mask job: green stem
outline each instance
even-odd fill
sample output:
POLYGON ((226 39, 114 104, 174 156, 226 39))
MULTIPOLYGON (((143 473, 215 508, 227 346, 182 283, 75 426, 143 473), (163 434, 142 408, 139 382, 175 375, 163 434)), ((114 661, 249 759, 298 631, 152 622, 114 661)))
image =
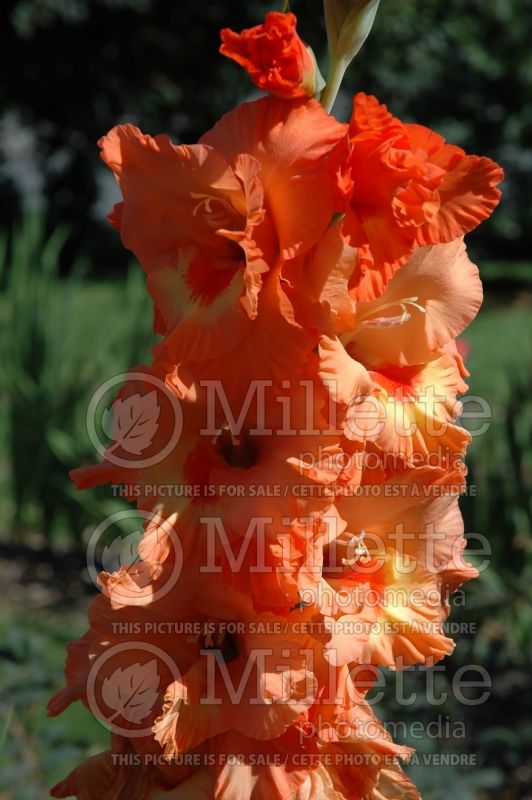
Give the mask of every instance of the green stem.
POLYGON ((320 102, 327 112, 330 113, 336 98, 346 71, 348 64, 343 58, 331 60, 329 72, 327 78, 327 83, 320 97, 320 102))

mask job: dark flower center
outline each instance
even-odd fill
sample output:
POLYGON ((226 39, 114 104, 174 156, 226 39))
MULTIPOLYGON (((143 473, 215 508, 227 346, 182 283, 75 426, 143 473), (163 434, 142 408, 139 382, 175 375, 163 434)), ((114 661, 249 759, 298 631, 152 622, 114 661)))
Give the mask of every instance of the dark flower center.
POLYGON ((218 447, 218 451, 229 465, 240 468, 249 468, 255 465, 257 461, 258 451, 256 442, 247 434, 243 432, 237 437, 233 435, 228 427, 224 427, 218 437, 217 443, 218 447))

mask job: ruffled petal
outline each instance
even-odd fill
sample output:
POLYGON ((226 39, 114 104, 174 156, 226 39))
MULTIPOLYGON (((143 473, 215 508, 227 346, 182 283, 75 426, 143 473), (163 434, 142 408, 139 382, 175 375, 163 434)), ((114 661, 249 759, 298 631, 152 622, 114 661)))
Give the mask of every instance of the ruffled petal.
POLYGON ((335 183, 333 178, 335 166, 332 150, 345 134, 345 127, 328 115, 317 101, 289 103, 271 98, 266 98, 255 102, 244 104, 223 117, 200 141, 215 148, 231 162, 241 152, 250 154, 262 164, 261 181, 264 189, 265 201, 275 227, 283 257, 292 258, 309 250, 319 239, 326 229, 335 210, 335 183))

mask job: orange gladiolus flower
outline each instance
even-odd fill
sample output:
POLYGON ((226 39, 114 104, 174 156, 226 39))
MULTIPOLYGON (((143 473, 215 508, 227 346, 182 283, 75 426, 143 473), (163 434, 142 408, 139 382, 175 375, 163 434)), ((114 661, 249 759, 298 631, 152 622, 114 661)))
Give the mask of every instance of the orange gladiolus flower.
POLYGON ((503 177, 502 169, 488 158, 466 155, 461 148, 447 144, 442 136, 420 125, 405 124, 393 116, 373 97, 360 93, 355 96, 349 129, 344 191, 347 199, 345 229, 352 243, 359 248, 358 263, 350 282, 351 295, 357 300, 370 301, 384 290, 390 277, 403 265, 416 246, 449 242, 472 230, 492 213, 500 198, 500 192, 496 187, 503 177))
MULTIPOLYGON (((241 360, 254 360, 259 376, 279 382, 303 369, 315 342, 297 319, 306 310, 304 294, 292 292, 282 273, 285 262, 310 250, 325 232, 335 210, 335 147, 345 134, 345 127, 327 115, 316 101, 287 103, 271 98, 245 104, 221 119, 195 146, 174 146, 166 136, 148 137, 132 126, 118 126, 100 141, 103 159, 115 174, 125 200, 112 210, 112 223, 119 228, 124 245, 135 253, 148 275, 147 287, 154 301, 156 331, 166 336, 157 359, 172 364, 186 383, 185 364, 196 378, 229 379, 236 352, 241 360), (305 208, 305 213, 294 215, 293 208, 305 208)), ((246 374, 232 376, 245 395, 247 388, 246 374)))
POLYGON ((266 92, 284 98, 313 97, 323 87, 313 54, 296 33, 296 16, 291 13, 269 12, 262 24, 238 33, 226 28, 221 31, 222 44, 219 51, 243 66, 256 86, 266 92))
POLYGON ((477 575, 476 569, 463 560, 463 525, 456 497, 452 493, 457 488, 453 483, 440 495, 442 471, 435 470, 436 475, 427 477, 441 482, 423 485, 435 491, 430 501, 423 501, 417 494, 418 486, 416 473, 396 474, 388 486, 402 486, 406 490, 401 502, 382 491, 365 505, 361 514, 354 500, 347 497, 338 505, 349 526, 333 546, 342 553, 343 572, 325 570, 322 612, 330 618, 331 637, 325 651, 334 664, 357 662, 364 664, 371 663, 400 669, 416 663, 434 663, 453 651, 455 643, 445 634, 444 623, 448 613, 447 598, 461 583, 477 575), (399 506, 402 510, 394 517, 394 510, 399 506), (368 631, 367 639, 359 632, 368 631))
POLYGON ((464 558, 465 538, 457 499, 465 485, 464 453, 471 435, 458 424, 467 374, 455 340, 476 315, 483 296, 478 271, 468 258, 462 236, 489 215, 498 201, 502 171, 490 159, 467 155, 424 127, 402 124, 372 97, 357 94, 349 126, 335 121, 310 95, 316 90, 313 59, 295 32, 294 15, 270 13, 263 24, 240 34, 222 30, 222 52, 243 64, 259 87, 291 101, 270 97, 242 105, 225 116, 195 145, 175 145, 165 136, 150 137, 131 125, 116 126, 100 143, 103 159, 115 175, 124 196, 109 218, 145 270, 159 341, 152 351, 154 363, 133 368, 113 402, 114 428, 102 423, 109 445, 101 447, 102 462, 71 473, 79 489, 107 483, 122 486, 145 520, 128 563, 102 563, 96 581, 101 592, 89 609, 89 630, 68 648, 64 686, 48 704, 53 717, 79 699, 112 733, 112 748, 77 767, 51 791, 54 797, 76 796, 80 800, 306 800, 313 798, 391 800, 420 797, 400 766, 412 750, 393 743, 365 700, 377 668, 430 664, 452 652, 453 642, 444 630, 451 593, 477 572, 464 558))

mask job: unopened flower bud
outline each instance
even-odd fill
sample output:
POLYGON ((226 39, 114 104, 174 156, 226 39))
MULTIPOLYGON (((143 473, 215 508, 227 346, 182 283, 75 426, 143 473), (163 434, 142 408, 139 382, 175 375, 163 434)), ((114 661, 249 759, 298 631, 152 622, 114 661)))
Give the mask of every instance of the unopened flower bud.
POLYGON ((293 13, 271 12, 266 15, 264 23, 238 33, 226 28, 221 31, 222 44, 220 52, 243 66, 256 86, 268 93, 285 98, 312 97, 317 96, 325 84, 320 73, 312 50, 301 40, 296 30, 296 17, 293 13))
POLYGON ((330 52, 332 57, 344 59, 348 63, 356 56, 371 31, 380 0, 325 0, 325 13, 330 52))

